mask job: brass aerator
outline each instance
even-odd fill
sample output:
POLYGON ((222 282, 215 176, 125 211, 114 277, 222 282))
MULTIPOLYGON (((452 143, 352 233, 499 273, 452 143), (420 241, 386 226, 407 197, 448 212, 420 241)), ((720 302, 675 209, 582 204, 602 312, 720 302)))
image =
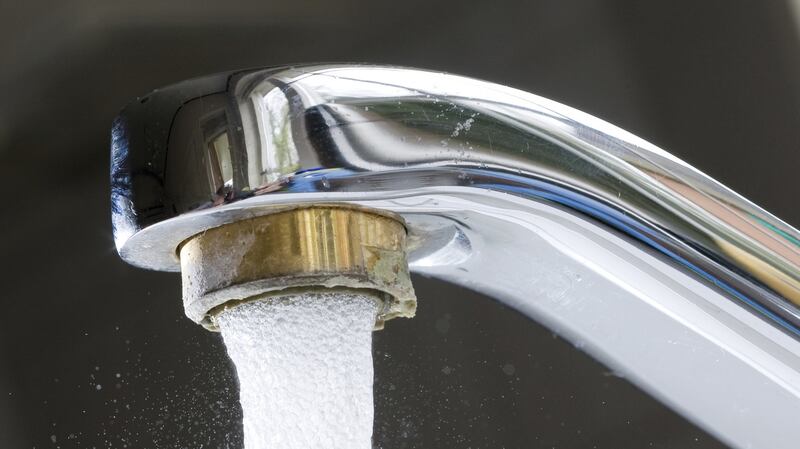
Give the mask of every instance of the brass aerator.
POLYGON ((409 275, 406 253, 406 229, 400 217, 390 213, 347 205, 332 204, 278 209, 269 214, 231 223, 207 230, 186 240, 179 248, 183 286, 183 299, 186 315, 210 330, 218 330, 215 317, 224 310, 242 303, 294 291, 299 293, 322 289, 356 290, 362 293, 370 293, 382 302, 375 328, 382 329, 384 321, 397 317, 413 317, 416 309, 416 299, 409 275))

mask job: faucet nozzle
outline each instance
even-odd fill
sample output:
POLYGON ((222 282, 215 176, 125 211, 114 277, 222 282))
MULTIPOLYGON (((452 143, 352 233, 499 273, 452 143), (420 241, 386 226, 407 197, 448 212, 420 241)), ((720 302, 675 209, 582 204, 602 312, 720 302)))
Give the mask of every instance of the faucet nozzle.
POLYGON ((409 276, 406 254, 406 230, 401 218, 391 213, 347 205, 327 204, 278 209, 269 214, 231 223, 207 230, 186 240, 179 248, 183 286, 183 300, 187 316, 211 330, 216 330, 215 316, 226 308, 273 293, 321 288, 337 288, 370 290, 384 300, 376 322, 376 329, 382 328, 385 321, 397 317, 414 317, 416 300, 409 276))

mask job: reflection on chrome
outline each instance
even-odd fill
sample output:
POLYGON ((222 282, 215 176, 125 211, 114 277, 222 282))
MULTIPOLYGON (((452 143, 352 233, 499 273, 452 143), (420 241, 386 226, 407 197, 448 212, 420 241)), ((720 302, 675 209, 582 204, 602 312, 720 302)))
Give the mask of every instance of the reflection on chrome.
POLYGON ((112 205, 116 244, 121 256, 132 264, 158 270, 178 270, 176 249, 183 240, 206 229, 296 204, 344 202, 391 210, 405 216, 413 248, 411 270, 482 291, 547 325, 732 446, 786 448, 799 440, 800 388, 800 232, 666 152, 603 121, 535 95, 491 83, 443 73, 393 67, 357 65, 312 65, 233 72, 189 81, 153 92, 128 106, 115 121, 112 133, 112 205))

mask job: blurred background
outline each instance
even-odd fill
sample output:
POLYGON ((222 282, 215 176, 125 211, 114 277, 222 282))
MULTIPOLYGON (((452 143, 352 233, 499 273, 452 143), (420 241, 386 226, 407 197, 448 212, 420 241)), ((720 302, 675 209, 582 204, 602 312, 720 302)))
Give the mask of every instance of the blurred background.
MULTIPOLYGON (((0 185, 7 195, 0 213, 3 323, 0 327, 0 448, 239 448, 241 431, 235 372, 227 360, 220 336, 202 330, 183 316, 178 275, 143 271, 124 264, 116 255, 110 232, 108 179, 109 127, 116 112, 127 102, 151 89, 187 78, 237 68, 317 61, 361 61, 416 66, 474 76, 531 91, 603 118, 670 151, 797 227, 800 223, 797 174, 800 167, 800 2, 788 1, 472 1, 262 0, 190 1, 0 1, 0 185)), ((418 277, 419 318, 392 323, 375 337, 376 401, 375 446, 383 448, 655 448, 718 447, 725 446, 548 331, 482 296, 418 277)))

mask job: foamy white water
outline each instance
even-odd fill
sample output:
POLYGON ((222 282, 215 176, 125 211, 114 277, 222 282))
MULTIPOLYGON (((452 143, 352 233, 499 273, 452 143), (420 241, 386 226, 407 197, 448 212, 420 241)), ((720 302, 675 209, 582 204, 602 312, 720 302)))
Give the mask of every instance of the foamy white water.
POLYGON ((217 318, 229 354, 236 367, 240 384, 240 401, 243 409, 245 449, 370 449, 373 424, 373 369, 371 348, 372 332, 378 305, 372 297, 358 294, 323 292, 297 294, 246 303, 224 312, 217 318))

